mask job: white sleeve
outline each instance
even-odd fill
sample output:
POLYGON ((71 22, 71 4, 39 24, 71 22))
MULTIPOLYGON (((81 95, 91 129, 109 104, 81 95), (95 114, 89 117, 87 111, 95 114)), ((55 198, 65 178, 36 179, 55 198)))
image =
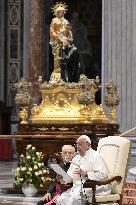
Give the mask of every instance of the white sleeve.
POLYGON ((87 172, 88 178, 92 180, 99 180, 97 181, 102 180, 109 178, 107 177, 108 175, 108 170, 106 165, 102 157, 98 154, 95 155, 97 156, 95 156, 92 164, 92 168, 91 170, 87 172))
MULTIPOLYGON (((74 157, 69 168, 67 172, 68 175, 72 177, 72 178, 74 182, 76 178, 77 181, 77 175, 78 177, 79 178, 81 177, 77 174, 78 175, 74 174, 73 175, 73 171, 74 171, 76 167, 79 167, 79 161, 78 163, 80 156, 79 157, 78 155, 74 157)), ((78 180, 79 180, 79 179, 78 179, 78 180)))
POLYGON ((73 171, 75 168, 76 167, 78 166, 78 161, 79 157, 77 154, 72 160, 72 161, 69 168, 67 172, 68 175, 72 176, 73 175, 73 171), (77 166, 76 166, 76 165, 77 165, 77 166))

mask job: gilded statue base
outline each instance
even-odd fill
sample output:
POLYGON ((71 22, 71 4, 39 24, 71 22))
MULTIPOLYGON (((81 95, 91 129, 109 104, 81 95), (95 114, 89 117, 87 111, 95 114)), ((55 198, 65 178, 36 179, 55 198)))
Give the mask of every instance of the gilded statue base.
POLYGON ((19 114, 21 121, 20 123, 23 124, 28 124, 28 107, 22 107, 19 114))
POLYGON ((65 123, 74 123, 72 122, 79 123, 85 121, 85 118, 81 115, 80 111, 82 107, 82 106, 78 104, 76 96, 78 95, 79 91, 79 89, 69 89, 58 86, 58 87, 50 89, 41 89, 43 100, 40 106, 35 105, 32 109, 32 115, 31 119, 32 123, 53 123, 55 122, 60 123, 64 122, 65 123))
POLYGON ((54 82, 44 82, 44 83, 40 85, 40 91, 42 94, 42 101, 40 105, 34 105, 31 111, 31 113, 30 122, 33 124, 37 124, 35 123, 42 124, 71 124, 98 123, 109 123, 109 119, 105 116, 102 105, 97 105, 95 102, 95 92, 97 91, 97 87, 95 81, 93 80, 88 79, 83 75, 80 80, 79 83, 67 83, 61 80, 61 81, 56 83, 54 82), (89 84, 87 92, 82 89, 83 82, 85 81, 88 80, 88 84, 89 84), (91 97, 87 97, 91 94, 91 97))

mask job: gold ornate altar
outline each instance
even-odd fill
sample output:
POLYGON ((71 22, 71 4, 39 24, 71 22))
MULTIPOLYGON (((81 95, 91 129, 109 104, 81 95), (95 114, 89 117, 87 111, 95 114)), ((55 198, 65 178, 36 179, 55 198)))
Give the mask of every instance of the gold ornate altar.
POLYGON ((39 90, 42 95, 42 101, 39 105, 35 104, 32 106, 31 111, 29 118, 28 117, 29 105, 32 100, 29 83, 23 79, 18 84, 19 88, 15 99, 17 104, 21 104, 20 116, 21 120, 21 124, 82 124, 105 123, 116 123, 116 107, 119 102, 119 98, 117 94, 114 89, 115 85, 110 83, 111 86, 107 85, 108 87, 108 91, 110 90, 109 94, 105 98, 106 105, 110 107, 111 112, 109 114, 109 120, 106 116, 104 112, 103 105, 97 105, 95 101, 95 95, 98 90, 99 86, 99 78, 93 79, 89 79, 84 75, 82 74, 78 83, 67 83, 62 80, 55 82, 56 81, 44 82, 39 84, 39 90), (114 117, 112 114, 112 108, 114 108, 114 117))
POLYGON ((97 105, 95 102, 95 94, 98 89, 98 85, 94 79, 88 79, 85 75, 81 75, 78 83, 66 83, 62 81, 56 83, 46 82, 40 85, 40 91, 42 94, 42 101, 40 105, 34 105, 31 111, 30 123, 40 123, 44 124, 49 123, 53 124, 56 123, 70 124, 77 123, 75 124, 92 123, 108 123, 109 121, 105 115, 103 110, 103 106, 101 105, 97 105))
POLYGON ((61 86, 49 88, 43 86, 46 84, 42 84, 40 90, 42 94, 42 102, 39 106, 35 105, 34 106, 32 109, 31 114, 31 122, 34 123, 53 123, 55 122, 60 123, 64 122, 65 123, 71 123, 75 122, 79 123, 84 121, 84 117, 82 116, 80 112, 81 106, 82 105, 78 104, 77 97, 80 91, 79 88, 66 88, 61 86))

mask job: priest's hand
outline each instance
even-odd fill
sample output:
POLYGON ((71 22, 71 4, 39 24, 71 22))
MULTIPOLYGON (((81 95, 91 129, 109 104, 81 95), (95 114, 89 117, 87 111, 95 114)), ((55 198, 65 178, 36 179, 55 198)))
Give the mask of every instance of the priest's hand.
POLYGON ((47 194, 46 193, 42 199, 43 201, 46 200, 47 201, 51 200, 51 195, 52 194, 48 193, 47 194))
POLYGON ((58 174, 56 177, 57 180, 59 181, 63 180, 63 176, 62 176, 58 174))
POLYGON ((59 175, 57 175, 56 178, 61 184, 65 184, 65 181, 63 180, 63 176, 59 175))

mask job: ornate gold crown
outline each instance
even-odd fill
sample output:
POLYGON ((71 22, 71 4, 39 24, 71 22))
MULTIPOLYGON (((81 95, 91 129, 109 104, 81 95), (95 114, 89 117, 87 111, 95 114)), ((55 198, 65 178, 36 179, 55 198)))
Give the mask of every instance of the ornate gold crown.
POLYGON ((51 8, 54 15, 56 15, 59 10, 64 10, 66 12, 67 11, 67 7, 68 7, 66 3, 58 2, 54 5, 53 6, 52 8, 51 8))

